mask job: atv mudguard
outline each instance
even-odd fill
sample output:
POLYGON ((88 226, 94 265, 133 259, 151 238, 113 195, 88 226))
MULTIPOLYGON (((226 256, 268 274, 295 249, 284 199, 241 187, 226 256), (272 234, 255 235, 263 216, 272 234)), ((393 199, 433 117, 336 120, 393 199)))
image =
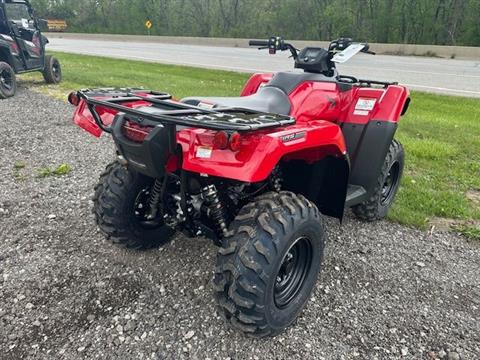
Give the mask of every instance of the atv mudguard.
POLYGON ((21 63, 18 61, 14 61, 16 60, 12 55, 11 51, 10 44, 14 42, 14 40, 9 36, 4 35, 0 34, 0 61, 8 63, 14 70, 16 73, 20 68, 21 63), (8 40, 6 39, 12 39, 12 41, 8 40))
POLYGON ((298 124, 284 128, 274 129, 268 132, 254 132, 242 134, 242 146, 238 152, 234 152, 229 149, 222 150, 213 148, 214 131, 199 129, 185 129, 178 132, 176 141, 181 145, 183 155, 182 168, 188 171, 251 183, 263 181, 269 176, 282 159, 287 160, 301 159, 309 163, 313 163, 327 156, 342 157, 346 154, 346 147, 340 127, 330 122, 321 120, 305 124, 298 124))

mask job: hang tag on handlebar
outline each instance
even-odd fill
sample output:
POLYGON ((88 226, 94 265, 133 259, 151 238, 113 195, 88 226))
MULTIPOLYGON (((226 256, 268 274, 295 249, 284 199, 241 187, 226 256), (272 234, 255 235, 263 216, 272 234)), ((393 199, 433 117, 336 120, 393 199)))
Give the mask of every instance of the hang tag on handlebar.
POLYGON ((332 61, 336 63, 343 63, 347 61, 362 50, 365 46, 365 44, 352 44, 339 53, 337 53, 333 56, 332 61))

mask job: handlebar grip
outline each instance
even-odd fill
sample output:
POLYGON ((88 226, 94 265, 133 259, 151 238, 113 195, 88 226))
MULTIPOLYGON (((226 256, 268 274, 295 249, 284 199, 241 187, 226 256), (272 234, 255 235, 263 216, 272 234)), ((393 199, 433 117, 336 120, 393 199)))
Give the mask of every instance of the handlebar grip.
POLYGON ((264 47, 269 46, 269 41, 263 40, 250 40, 249 42, 249 46, 255 46, 264 47))

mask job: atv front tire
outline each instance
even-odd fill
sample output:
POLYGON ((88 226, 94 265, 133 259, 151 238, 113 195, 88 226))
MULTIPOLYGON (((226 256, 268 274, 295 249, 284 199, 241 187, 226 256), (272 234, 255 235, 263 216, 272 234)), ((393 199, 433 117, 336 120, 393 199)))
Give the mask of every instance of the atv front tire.
POLYGON ((0 62, 0 99, 5 99, 14 96, 16 89, 16 77, 13 69, 8 63, 4 62, 0 62))
POLYGON ((217 264, 213 282, 220 313, 233 327, 255 337, 273 336, 279 333, 291 324, 297 317, 309 298, 318 277, 322 261, 325 237, 325 233, 321 215, 316 206, 302 196, 287 192, 268 193, 259 197, 253 202, 243 207, 230 226, 230 236, 226 237, 217 255, 217 264))
POLYGON ((43 72, 42 72, 45 82, 49 84, 56 84, 61 82, 62 77, 62 73, 61 66, 58 60, 54 57, 50 55, 46 55, 48 56, 45 56, 45 63, 43 72))
POLYGON ((351 208, 356 217, 365 221, 373 221, 385 218, 393 202, 399 187, 404 167, 404 150, 400 142, 393 140, 391 144, 375 186, 373 193, 369 199, 362 203, 351 208))
POLYGON ((93 212, 98 226, 102 233, 111 241, 115 244, 131 249, 141 250, 159 246, 166 244, 172 237, 174 230, 162 223, 155 226, 145 225, 135 213, 135 207, 141 194, 150 189, 153 184, 153 179, 127 168, 117 162, 113 162, 107 166, 105 171, 101 174, 100 179, 95 188, 95 193, 93 199, 94 205, 93 212))

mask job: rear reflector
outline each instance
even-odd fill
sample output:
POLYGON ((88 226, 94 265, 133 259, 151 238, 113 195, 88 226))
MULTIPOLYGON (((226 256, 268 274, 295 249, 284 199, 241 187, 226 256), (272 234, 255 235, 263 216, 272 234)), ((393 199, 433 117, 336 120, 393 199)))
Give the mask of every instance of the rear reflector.
POLYGON ((150 126, 142 126, 136 123, 129 121, 127 121, 123 126, 123 130, 125 137, 132 141, 140 143, 144 141, 148 134, 152 131, 154 127, 150 126))
POLYGON ((78 106, 80 99, 77 93, 75 92, 71 92, 68 96, 68 102, 73 105, 76 106, 78 106))

